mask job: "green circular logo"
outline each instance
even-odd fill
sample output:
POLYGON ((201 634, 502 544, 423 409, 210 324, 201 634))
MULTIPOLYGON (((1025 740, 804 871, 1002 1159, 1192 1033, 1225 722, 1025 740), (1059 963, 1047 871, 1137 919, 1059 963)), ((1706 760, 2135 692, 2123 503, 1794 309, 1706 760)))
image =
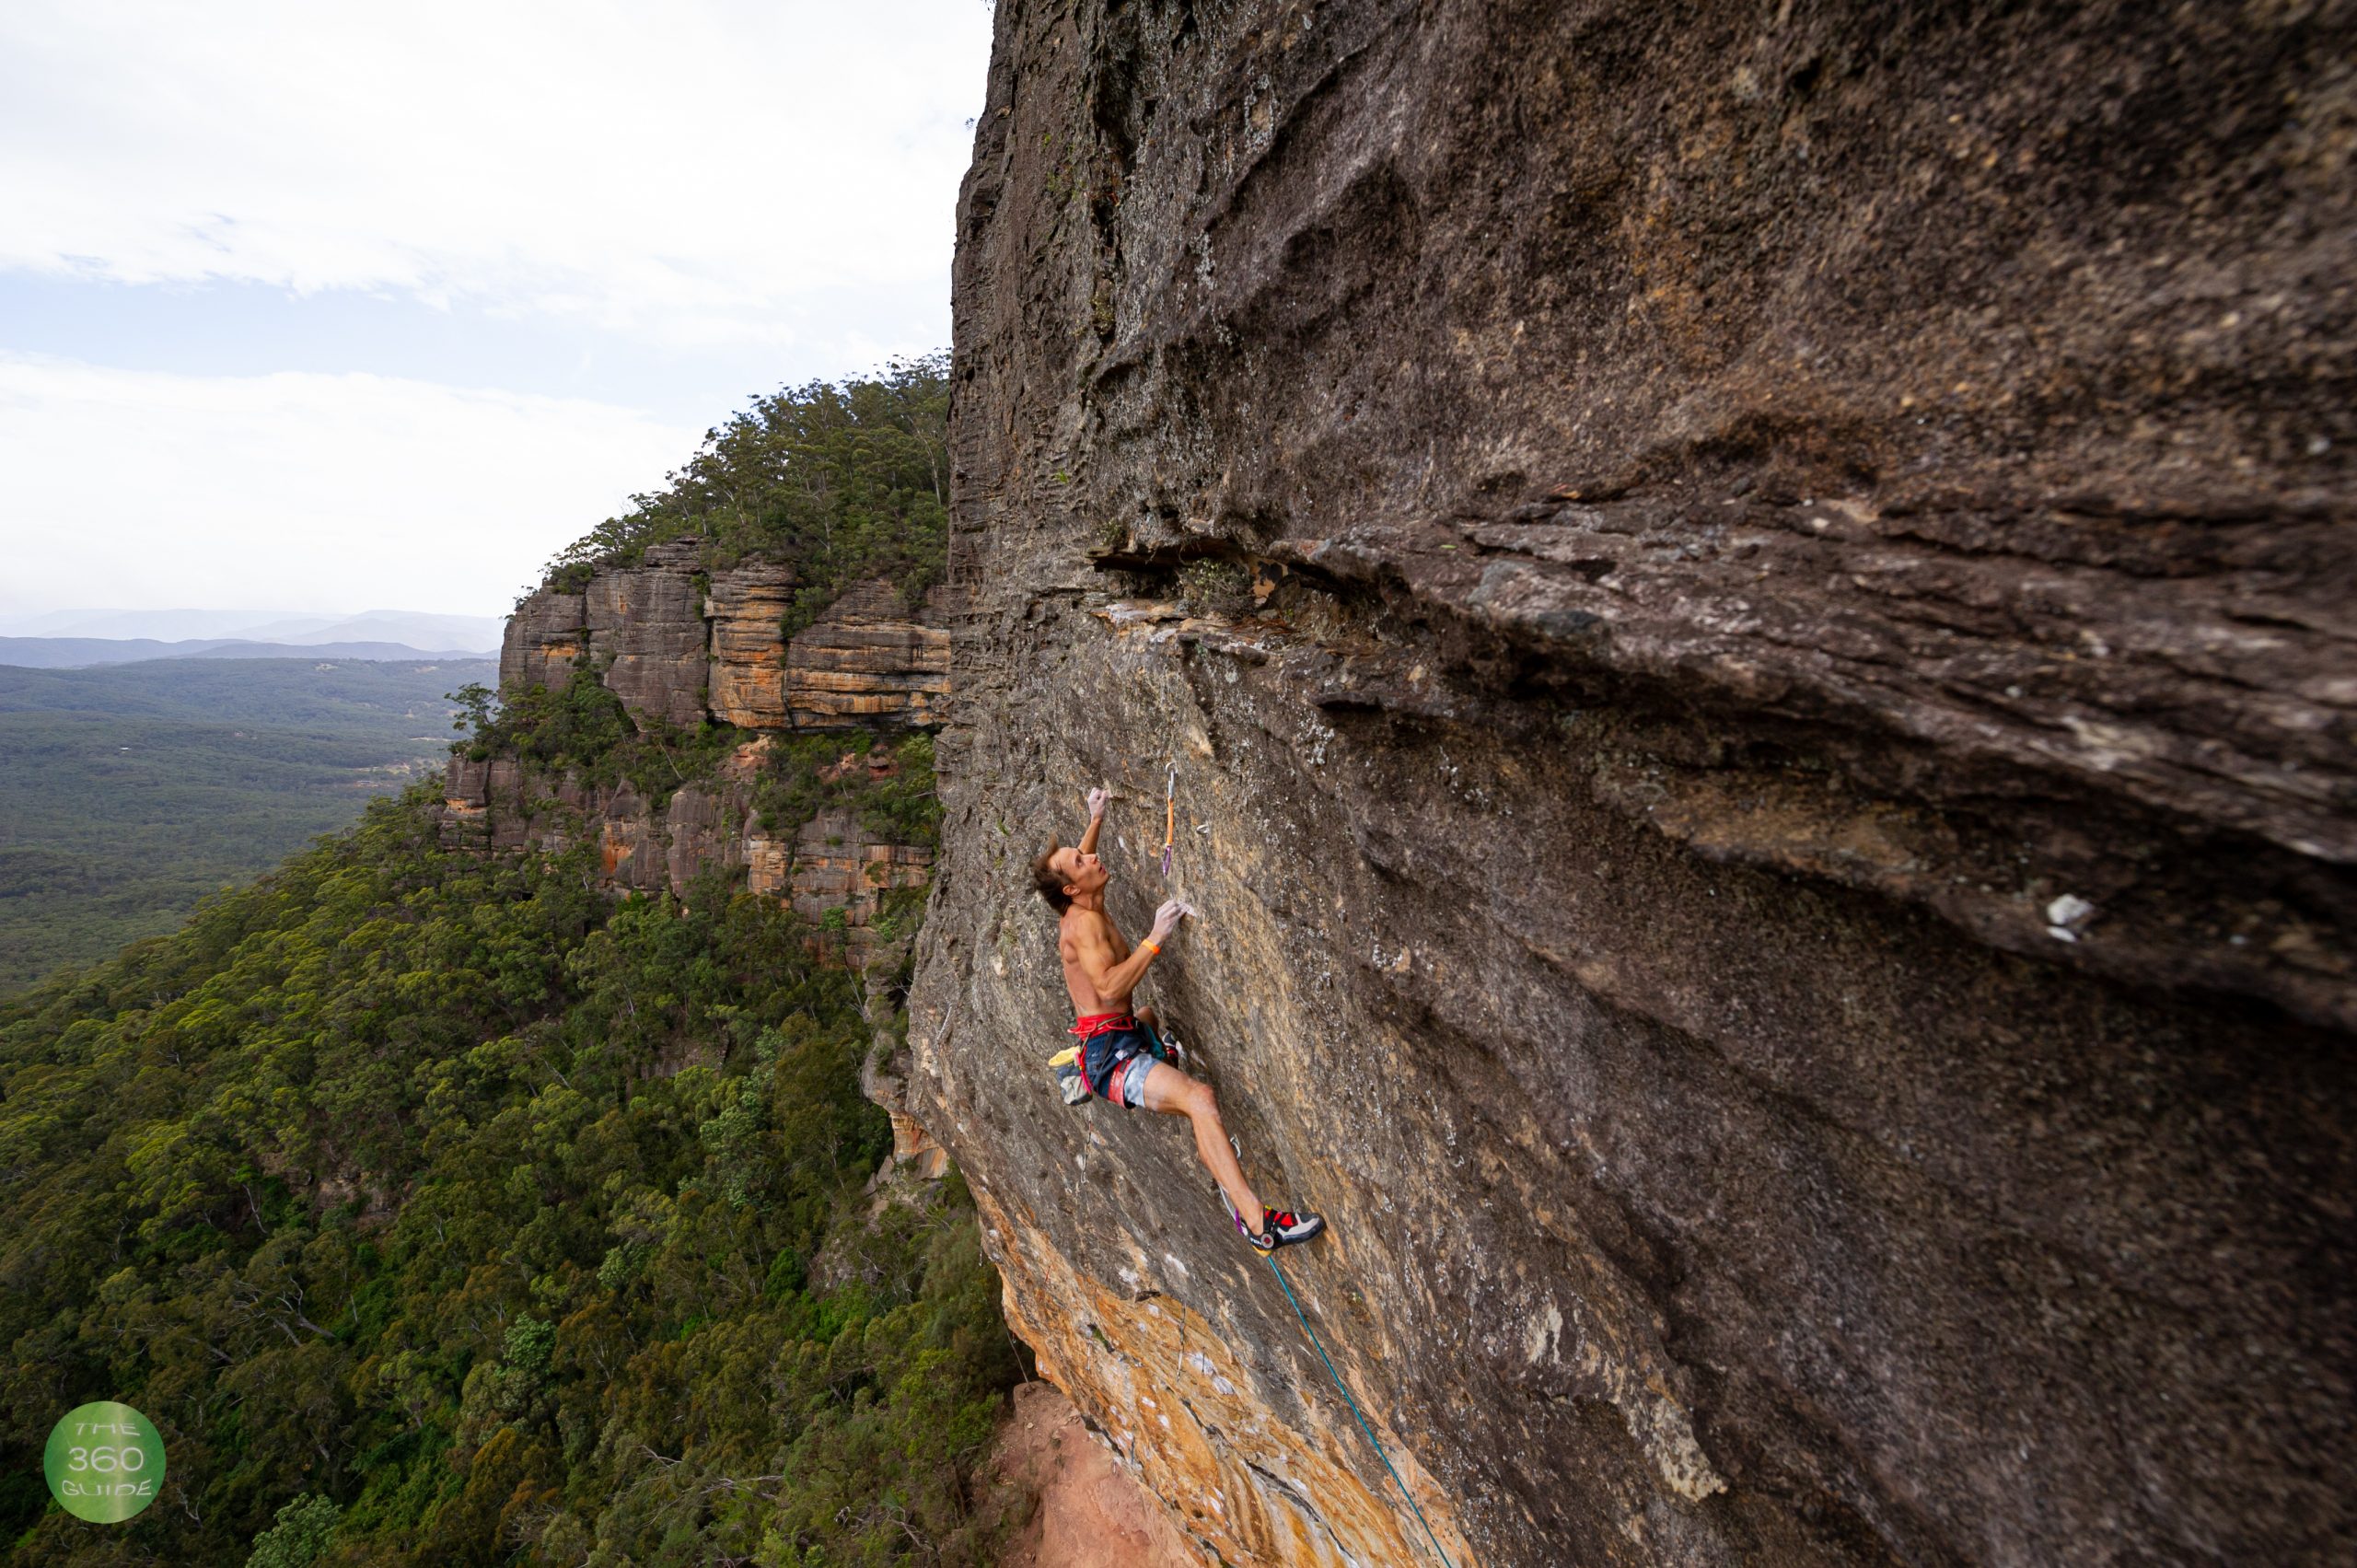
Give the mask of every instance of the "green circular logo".
POLYGON ((152 1422, 127 1404, 108 1401, 86 1404, 69 1412, 53 1426, 44 1452, 44 1471, 52 1493, 62 1506, 82 1520, 118 1523, 138 1514, 156 1499, 165 1474, 166 1458, 163 1439, 152 1422))

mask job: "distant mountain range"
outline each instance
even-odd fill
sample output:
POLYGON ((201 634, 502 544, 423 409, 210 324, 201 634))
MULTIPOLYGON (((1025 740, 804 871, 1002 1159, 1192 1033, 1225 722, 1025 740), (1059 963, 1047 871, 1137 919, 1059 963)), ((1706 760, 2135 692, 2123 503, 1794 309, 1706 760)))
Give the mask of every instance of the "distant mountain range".
POLYGON ((491 656, 477 650, 422 649, 403 644, 378 642, 292 644, 204 640, 166 643, 145 639, 42 638, 0 637, 0 665, 26 668, 81 668, 170 658, 285 658, 399 661, 480 659, 491 656))
POLYGON ((306 657, 389 660, 480 657, 496 655, 504 624, 499 617, 452 615, 382 610, 344 616, 190 610, 138 610, 85 609, 0 617, 0 663, 23 668, 78 668, 181 657, 306 657))

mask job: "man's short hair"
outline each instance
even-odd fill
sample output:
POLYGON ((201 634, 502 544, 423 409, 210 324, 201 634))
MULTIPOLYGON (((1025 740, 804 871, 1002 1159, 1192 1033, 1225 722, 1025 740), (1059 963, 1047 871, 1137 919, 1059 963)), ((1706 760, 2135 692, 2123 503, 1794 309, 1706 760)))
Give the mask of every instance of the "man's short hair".
POLYGON ((1052 845, 1033 859, 1031 868, 1037 889, 1044 900, 1060 915, 1069 909, 1072 900, 1065 891, 1066 878, 1051 866, 1052 856, 1063 846, 1052 845))

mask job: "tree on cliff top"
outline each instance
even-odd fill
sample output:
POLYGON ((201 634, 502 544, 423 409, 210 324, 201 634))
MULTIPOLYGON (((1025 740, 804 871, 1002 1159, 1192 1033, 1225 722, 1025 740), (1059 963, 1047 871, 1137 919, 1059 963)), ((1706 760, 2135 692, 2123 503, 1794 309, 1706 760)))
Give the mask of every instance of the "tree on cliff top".
POLYGON ((832 383, 816 380, 761 398, 707 434, 700 449, 658 492, 633 496, 633 510, 608 520, 551 560, 550 581, 572 587, 597 567, 629 563, 656 543, 695 534, 709 540, 706 565, 725 566, 751 556, 791 563, 801 579, 788 633, 807 623, 851 582, 879 575, 893 581, 911 604, 944 574, 947 522, 947 355, 892 361, 879 377, 832 383))

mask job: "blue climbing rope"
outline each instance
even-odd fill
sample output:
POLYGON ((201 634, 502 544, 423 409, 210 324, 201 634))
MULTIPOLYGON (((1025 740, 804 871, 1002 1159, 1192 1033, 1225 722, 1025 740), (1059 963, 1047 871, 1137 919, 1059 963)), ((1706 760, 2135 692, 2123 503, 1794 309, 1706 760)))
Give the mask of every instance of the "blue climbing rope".
POLYGON ((1362 1430, 1423 1527, 1445 1568, 1454 1568, 1422 1511, 1384 1450, 1316 1334, 1272 1252, 1267 1258, 1308 1338, 1352 1411, 1362 1430))

